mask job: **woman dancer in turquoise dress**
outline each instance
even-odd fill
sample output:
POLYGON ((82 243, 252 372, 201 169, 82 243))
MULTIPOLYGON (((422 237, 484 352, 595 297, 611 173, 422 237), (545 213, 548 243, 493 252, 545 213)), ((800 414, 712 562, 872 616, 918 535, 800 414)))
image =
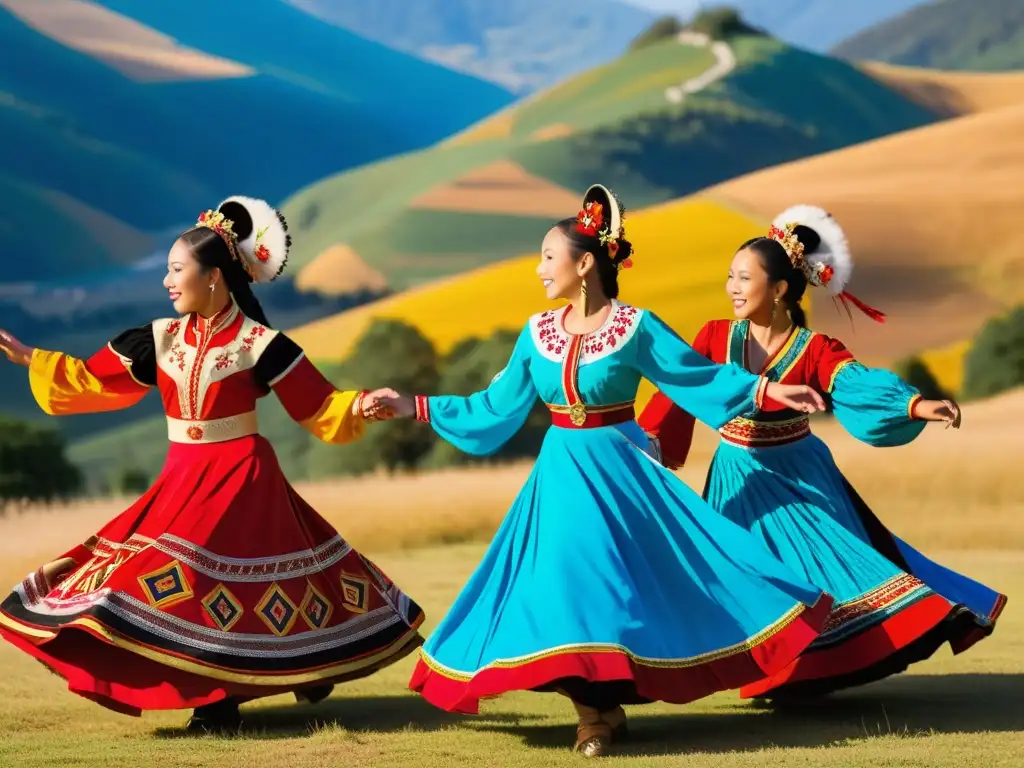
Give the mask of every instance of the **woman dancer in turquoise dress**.
POLYGON ((515 690, 556 691, 572 698, 580 718, 575 748, 587 756, 603 755, 625 730, 623 704, 657 701, 684 703, 779 672, 818 635, 833 600, 783 566, 753 536, 714 512, 691 489, 647 454, 648 441, 634 419, 633 404, 641 376, 651 379, 710 425, 719 426, 770 398, 807 413, 825 406, 809 387, 778 385, 733 365, 714 365, 691 349, 652 313, 617 301, 617 268, 630 266, 631 244, 624 239, 618 201, 601 185, 589 189, 579 216, 562 222, 545 236, 539 270, 549 299, 571 298, 572 305, 533 316, 523 329, 507 366, 485 390, 468 397, 389 397, 375 402, 390 415, 415 416, 461 450, 479 455, 492 453, 519 430, 539 395, 549 407, 553 421, 535 465, 478 568, 427 643, 409 686, 448 712, 477 713, 479 700, 515 690))
MULTIPOLYGON (((742 689, 741 696, 792 700, 878 680, 932 655, 945 641, 957 654, 991 633, 1007 598, 994 590, 936 564, 886 529, 842 475, 825 444, 811 433, 806 415, 768 406, 742 414, 720 429, 722 440, 711 464, 704 496, 713 507, 757 536, 789 567, 833 596, 837 601, 825 631, 793 664, 742 689)), ((829 395, 836 418, 852 436, 878 447, 903 445, 914 440, 931 420, 959 427, 960 411, 953 401, 922 400, 920 393, 889 371, 862 366, 840 342, 808 330, 800 301, 808 284, 825 288, 840 301, 852 303, 877 320, 884 317, 844 291, 853 266, 844 234, 835 220, 820 208, 802 205, 781 213, 767 236, 744 243, 733 260, 726 288, 738 319, 710 321, 694 340, 694 349, 714 362, 732 362, 781 382, 808 384, 829 395)), ((669 393, 656 393, 639 419, 669 468, 682 466, 690 446, 694 417, 672 402, 669 393)))

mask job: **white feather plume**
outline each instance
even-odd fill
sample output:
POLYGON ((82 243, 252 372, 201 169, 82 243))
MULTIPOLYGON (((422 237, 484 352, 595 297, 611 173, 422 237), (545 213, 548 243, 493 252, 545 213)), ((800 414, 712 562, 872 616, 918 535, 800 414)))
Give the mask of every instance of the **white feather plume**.
POLYGON ((772 225, 783 230, 787 226, 802 225, 815 231, 822 241, 814 252, 805 255, 808 278, 817 285, 816 276, 821 268, 825 266, 832 268, 832 276, 826 287, 833 295, 842 293, 849 281, 853 270, 852 256, 845 233, 833 217, 827 211, 815 206, 801 204, 790 207, 777 216, 772 225))
POLYGON ((252 232, 244 239, 239 239, 238 248, 240 255, 244 260, 247 271, 256 283, 269 283, 282 273, 286 265, 291 242, 284 217, 274 208, 263 200, 244 196, 232 196, 221 202, 219 209, 228 203, 235 203, 243 206, 249 214, 253 225, 252 232))

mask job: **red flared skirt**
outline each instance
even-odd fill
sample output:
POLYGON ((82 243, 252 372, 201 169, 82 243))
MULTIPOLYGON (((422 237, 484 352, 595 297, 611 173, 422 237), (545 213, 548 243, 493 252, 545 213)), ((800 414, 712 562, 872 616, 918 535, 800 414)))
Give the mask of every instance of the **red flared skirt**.
POLYGON ((404 657, 421 645, 422 610, 370 561, 356 551, 290 487, 268 442, 259 435, 222 443, 199 445, 171 444, 166 465, 150 491, 91 538, 29 576, 0 603, 0 634, 66 679, 70 690, 116 711, 136 716, 143 710, 193 708, 229 697, 254 698, 363 677, 404 657))

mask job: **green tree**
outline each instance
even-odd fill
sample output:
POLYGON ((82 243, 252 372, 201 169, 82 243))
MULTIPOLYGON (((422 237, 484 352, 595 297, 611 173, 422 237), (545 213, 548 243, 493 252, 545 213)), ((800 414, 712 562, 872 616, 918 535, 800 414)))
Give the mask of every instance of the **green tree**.
MULTIPOLYGON (((340 388, 349 389, 390 387, 404 394, 434 394, 438 385, 438 356, 431 342, 414 326, 395 319, 379 319, 374 321, 359 340, 352 353, 340 368, 333 382, 340 388)), ((427 426, 406 418, 369 425, 365 437, 349 446, 312 445, 307 459, 309 475, 313 477, 341 474, 359 474, 384 466, 389 472, 401 468, 414 468, 433 445, 433 434, 427 426)))
POLYGON ((723 40, 732 36, 756 34, 764 34, 759 30, 755 29, 744 22, 738 10, 732 7, 722 6, 707 9, 695 16, 688 26, 691 31, 705 34, 716 40, 723 40))
POLYGON ((922 359, 916 356, 909 356, 896 363, 893 367, 893 371, 909 384, 917 389, 925 399, 941 400, 950 397, 949 393, 944 390, 927 365, 922 359))
MULTIPOLYGON (((498 373, 504 369, 512 353, 519 335, 518 331, 498 330, 490 337, 473 345, 468 353, 449 356, 441 373, 438 390, 445 394, 467 396, 487 388, 498 373)), ((425 467, 435 468, 537 455, 545 433, 550 424, 550 415, 539 399, 520 431, 496 453, 485 457, 474 456, 464 453, 445 441, 438 440, 424 462, 425 467)))
POLYGON ((1024 304, 1007 313, 989 320, 975 339, 965 359, 963 394, 966 399, 985 398, 1024 385, 1024 304))
POLYGON ((82 483, 82 476, 78 469, 66 459, 64 440, 56 429, 27 422, 0 417, 0 512, 10 504, 41 502, 48 504, 55 500, 65 500, 78 491, 82 483))

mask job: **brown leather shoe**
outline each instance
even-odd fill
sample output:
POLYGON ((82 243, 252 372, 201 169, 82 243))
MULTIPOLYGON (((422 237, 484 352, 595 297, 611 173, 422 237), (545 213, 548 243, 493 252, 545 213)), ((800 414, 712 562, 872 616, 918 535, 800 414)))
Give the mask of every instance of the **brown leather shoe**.
POLYGON ((606 723, 600 722, 595 724, 579 725, 577 729, 577 739, 573 750, 589 758, 603 757, 610 753, 612 742, 612 728, 606 723))

